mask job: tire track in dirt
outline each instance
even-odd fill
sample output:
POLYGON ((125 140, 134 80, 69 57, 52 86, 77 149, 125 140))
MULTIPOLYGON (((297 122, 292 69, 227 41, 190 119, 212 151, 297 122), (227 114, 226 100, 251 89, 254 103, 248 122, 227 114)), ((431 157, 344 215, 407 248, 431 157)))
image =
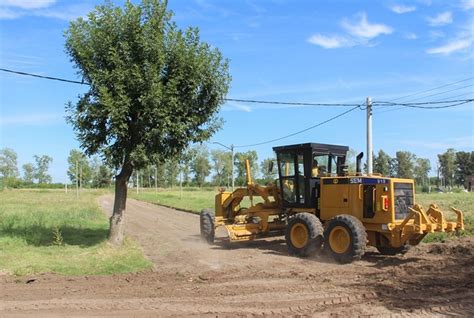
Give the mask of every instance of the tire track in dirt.
MULTIPOLYGON (((199 235, 199 216, 129 199, 126 214, 126 233, 139 242, 145 254, 154 264, 153 271, 132 274, 68 277, 50 274, 39 275, 33 284, 24 284, 29 277, 19 280, 10 276, 0 276, 0 315, 33 315, 38 316, 65 315, 96 315, 119 316, 141 315, 182 316, 328 316, 334 315, 418 316, 473 315, 474 311, 472 301, 474 297, 472 259, 473 239, 450 245, 424 245, 414 249, 404 256, 386 257, 370 252, 360 262, 341 266, 321 255, 305 259, 288 256, 284 240, 276 238, 233 245, 229 250, 217 245, 211 246, 201 241, 199 235)), ((100 204, 110 216, 113 203, 112 196, 100 197, 100 204)))

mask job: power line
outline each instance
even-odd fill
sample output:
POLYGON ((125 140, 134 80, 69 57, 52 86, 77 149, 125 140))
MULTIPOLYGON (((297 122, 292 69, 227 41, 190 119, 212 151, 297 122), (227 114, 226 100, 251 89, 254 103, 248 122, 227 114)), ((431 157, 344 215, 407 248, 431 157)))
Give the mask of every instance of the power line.
POLYGON ((470 91, 472 92, 469 92, 453 96, 448 97, 440 100, 441 101, 450 99, 455 98, 457 98, 463 96, 474 94, 474 91, 470 91))
POLYGON ((473 102, 474 100, 474 99, 459 99, 457 100, 449 100, 442 101, 444 100, 426 102, 412 103, 401 103, 385 102, 381 101, 375 102, 383 106, 400 106, 412 108, 431 109, 438 109, 454 107, 460 105, 467 103, 473 102), (436 105, 439 104, 444 104, 440 106, 424 106, 427 105, 436 105), (450 104, 448 105, 443 105, 445 104, 450 104))
MULTIPOLYGON (((275 101, 252 100, 242 99, 225 98, 224 101, 239 102, 251 103, 268 104, 286 105, 303 106, 315 106, 338 107, 351 107, 359 105, 357 104, 331 103, 315 103, 297 102, 275 101)), ((30 73, 13 70, 8 69, 0 68, 0 71, 2 71, 19 75, 28 76, 45 79, 71 83, 85 85, 90 85, 90 83, 71 80, 56 77, 46 76, 30 73)))
MULTIPOLYGON (((385 102, 381 101, 373 103, 373 106, 399 106, 415 108, 434 109, 449 108, 468 103, 473 101, 473 99, 465 100, 454 100, 441 102, 409 103, 394 103, 394 101, 427 92, 453 85, 473 79, 474 77, 470 77, 456 82, 450 83, 430 89, 397 98, 389 102, 385 102), (435 106, 422 106, 420 105, 434 104, 438 103, 449 104, 451 105, 435 106)), ((358 107, 362 109, 360 104, 331 103, 316 103, 296 102, 276 101, 254 100, 243 99, 225 98, 224 101, 240 102, 251 103, 284 105, 307 106, 345 107, 358 107)), ((0 71, 2 71, 19 75, 28 76, 44 79, 52 80, 83 85, 89 85, 91 84, 83 81, 78 81, 55 77, 47 76, 25 72, 2 68, 0 68, 0 71)), ((461 87, 417 98, 417 100, 442 94, 474 86, 474 84, 461 87)))
MULTIPOLYGON (((432 104, 435 102, 417 103, 394 103, 395 101, 418 95, 425 93, 464 82, 474 79, 474 77, 470 77, 458 81, 445 84, 429 89, 420 91, 394 99, 390 102, 379 102, 379 104, 385 104, 385 106, 393 106, 402 105, 402 107, 398 107, 394 109, 385 110, 381 111, 376 111, 376 113, 384 113, 402 109, 406 107, 419 108, 436 109, 441 108, 445 108, 459 106, 465 103, 439 107, 419 107, 420 105, 427 104, 432 104)), ((416 99, 417 100, 450 92, 456 90, 472 86, 473 85, 469 85, 464 87, 433 94, 416 99)), ((450 98, 454 98, 467 95, 468 94, 462 94, 439 100, 438 102, 445 101, 443 102, 447 104, 453 101, 446 101, 450 98)), ((452 102, 457 102, 456 100, 452 102)))
MULTIPOLYGON (((414 102, 398 103, 387 101, 379 101, 373 102, 379 104, 379 106, 384 106, 411 105, 428 105, 437 104, 454 103, 459 102, 470 101, 473 99, 465 99, 449 100, 444 99, 435 101, 419 102, 414 102)), ((470 92, 470 94, 474 93, 474 92, 470 92)), ((456 97, 457 96, 453 96, 452 98, 456 97)), ((464 95, 468 95, 466 94, 461 94, 464 95)))
POLYGON ((359 106, 359 104, 355 104, 335 103, 315 103, 299 102, 295 102, 273 101, 255 100, 239 99, 227 98, 224 100, 234 102, 255 103, 262 104, 285 105, 307 106, 327 106, 346 107, 350 107, 359 106))
POLYGON ((58 81, 71 83, 85 85, 90 85, 89 83, 71 80, 54 77, 46 76, 30 73, 12 70, 1 68, 0 67, 0 71, 2 71, 15 74, 20 75, 35 77, 45 79, 58 81))
MULTIPOLYGON (((358 108, 362 110, 362 104, 327 103, 313 103, 297 102, 275 101, 253 100, 228 98, 224 98, 225 101, 250 103, 304 106, 316 106, 339 107, 352 107, 352 108, 317 124, 285 136, 262 142, 245 145, 233 146, 236 148, 252 147, 266 144, 285 139, 310 130, 325 124, 349 113, 358 108)), ((449 108, 472 102, 474 99, 439 101, 412 103, 395 103, 394 101, 417 95, 470 80, 474 78, 473 76, 456 82, 450 83, 430 89, 397 98, 389 102, 379 101, 373 103, 373 106, 402 106, 398 108, 384 111, 392 111, 406 107, 414 108, 433 109, 449 108), (435 104, 444 104, 440 106, 425 106, 428 105, 433 105, 435 104)), ((71 80, 55 77, 41 75, 2 68, 0 68, 0 71, 21 75, 76 84, 85 85, 90 85, 90 83, 71 80)), ((429 97, 434 96, 461 89, 474 86, 474 85, 468 85, 466 86, 438 93, 433 94, 416 99, 417 100, 429 97)), ((460 97, 467 94, 461 94, 460 97)))
POLYGON ((474 84, 470 84, 472 85, 468 85, 445 91, 432 94, 425 96, 420 97, 413 100, 412 101, 412 102, 418 100, 423 99, 434 96, 441 95, 446 93, 463 89, 467 88, 472 87, 474 86, 474 84))
MULTIPOLYGON (((405 108, 409 108, 434 109, 438 109, 449 108, 458 106, 469 103, 474 101, 474 99, 466 99, 464 100, 459 100, 441 101, 443 100, 438 101, 421 103, 405 103, 407 104, 399 103, 394 103, 384 102, 389 104, 387 105, 390 106, 402 106, 392 109, 384 110, 377 112, 378 114, 399 110, 405 108), (454 103, 454 104, 439 106, 419 106, 420 104, 422 105, 433 104, 444 104, 447 103, 454 103)), ((466 94, 462 94, 458 96, 468 95, 466 94)))
POLYGON ((244 145, 234 146, 234 148, 239 148, 252 147, 270 143, 284 139, 288 138, 307 131, 315 128, 325 124, 336 119, 345 115, 361 107, 358 105, 354 107, 335 116, 328 119, 317 124, 304 129, 290 134, 285 136, 266 141, 252 144, 244 145))
POLYGON ((429 89, 416 92, 403 96, 397 98, 392 100, 392 101, 396 101, 401 99, 405 99, 405 98, 414 96, 422 94, 428 92, 436 90, 442 88, 454 85, 460 83, 468 81, 472 79, 474 79, 474 77, 468 77, 470 78, 463 79, 455 82, 449 83, 436 87, 429 89))

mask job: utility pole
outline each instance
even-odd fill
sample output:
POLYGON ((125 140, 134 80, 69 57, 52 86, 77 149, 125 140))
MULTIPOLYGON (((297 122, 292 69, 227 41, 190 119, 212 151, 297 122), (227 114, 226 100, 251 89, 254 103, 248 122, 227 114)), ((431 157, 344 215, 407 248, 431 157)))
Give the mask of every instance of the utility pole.
POLYGON ((367 117, 367 174, 370 175, 373 173, 373 157, 372 136, 372 101, 371 97, 367 97, 366 101, 367 117))
POLYGON ((76 159, 76 199, 80 198, 79 197, 79 169, 78 162, 76 159))
POLYGON ((183 172, 181 168, 180 175, 180 199, 182 199, 182 186, 183 176, 183 172))
POLYGON ((155 174, 154 178, 155 180, 154 179, 155 187, 155 192, 157 192, 157 167, 155 164, 155 174))
POLYGON ((232 187, 232 191, 234 191, 234 146, 235 145, 231 144, 231 162, 232 160, 231 165, 231 171, 232 187))
POLYGON ((136 174, 136 192, 138 195, 139 191, 139 174, 137 169, 136 174))

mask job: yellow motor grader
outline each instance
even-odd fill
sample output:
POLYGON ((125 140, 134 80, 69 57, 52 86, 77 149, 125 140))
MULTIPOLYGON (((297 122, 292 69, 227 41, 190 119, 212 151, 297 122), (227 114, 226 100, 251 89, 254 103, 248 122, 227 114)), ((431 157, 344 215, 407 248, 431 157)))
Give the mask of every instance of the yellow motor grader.
POLYGON ((215 214, 206 209, 202 211, 200 217, 201 236, 210 243, 217 239, 239 242, 276 235, 285 235, 289 253, 298 256, 305 257, 314 253, 322 247, 340 263, 349 263, 362 257, 368 245, 376 247, 381 254, 392 255, 406 252, 410 245, 417 245, 428 233, 439 232, 450 232, 464 229, 463 214, 459 209, 451 208, 457 216, 456 222, 449 222, 437 205, 431 204, 426 211, 416 201, 413 179, 388 178, 377 174, 363 175, 360 168, 363 152, 357 156, 356 174, 349 174, 345 159, 349 147, 312 143, 274 147, 277 159, 279 179, 273 184, 261 186, 253 182, 248 162, 246 162, 247 178, 247 186, 231 192, 221 191, 215 196, 215 214), (216 233, 225 233, 216 238, 216 233), (249 206, 243 206, 246 200, 249 206))

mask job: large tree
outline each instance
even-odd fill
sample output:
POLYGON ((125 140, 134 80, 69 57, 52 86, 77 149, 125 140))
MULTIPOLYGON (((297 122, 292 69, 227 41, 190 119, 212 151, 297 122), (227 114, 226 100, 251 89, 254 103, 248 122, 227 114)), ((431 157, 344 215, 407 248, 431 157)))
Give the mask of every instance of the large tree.
POLYGON ((438 153, 439 167, 440 173, 444 180, 444 186, 452 186, 453 184, 455 173, 455 168, 456 152, 453 148, 449 148, 445 153, 439 154, 438 153))
POLYGON ((257 179, 259 170, 258 161, 258 156, 256 150, 251 150, 246 152, 237 152, 234 157, 234 165, 237 172, 237 176, 235 180, 235 183, 242 186, 246 185, 246 170, 245 161, 249 159, 250 168, 253 179, 257 179))
POLYGON ((53 160, 50 156, 46 155, 38 156, 39 155, 34 155, 35 163, 36 161, 35 174, 35 179, 37 179, 38 183, 41 184, 45 184, 53 182, 51 177, 48 173, 49 167, 51 163, 53 160))
POLYGON ((23 171, 23 181, 28 184, 32 184, 34 182, 35 174, 35 168, 33 164, 31 163, 26 163, 25 165, 24 163, 22 167, 23 171))
POLYGON ((277 177, 278 179, 276 160, 273 158, 267 158, 262 161, 260 165, 260 169, 262 176, 262 180, 264 183, 268 183, 273 182, 277 177), (269 169, 272 168, 272 170, 269 169))
POLYGON ((429 172, 431 169, 431 165, 429 159, 421 158, 416 158, 415 163, 414 170, 414 176, 416 181, 423 186, 428 186, 429 184, 428 176, 429 172))
POLYGON ((412 179, 414 175, 414 165, 416 157, 413 153, 406 151, 398 151, 397 150, 395 160, 396 158, 396 169, 397 173, 396 176, 400 178, 408 178, 412 179))
POLYGON ((206 147, 202 145, 195 147, 195 154, 191 163, 191 170, 194 175, 194 180, 200 188, 204 185, 206 177, 209 176, 211 169, 211 165, 209 161, 209 153, 206 147))
POLYGON ((18 177, 17 156, 16 152, 10 148, 4 148, 0 150, 0 174, 2 178, 4 186, 6 186, 12 181, 18 177))
POLYGON ((474 151, 468 152, 460 151, 456 153, 455 166, 455 177, 457 185, 464 185, 466 178, 474 173, 474 151))
POLYGON ((68 161, 68 169, 67 174, 71 182, 75 184, 76 182, 81 187, 88 184, 91 181, 93 172, 90 164, 87 158, 84 153, 77 149, 72 149, 69 154, 67 161, 68 161))
POLYGON ((222 149, 215 149, 211 151, 212 168, 214 171, 214 185, 221 186, 227 183, 227 186, 229 186, 229 179, 231 178, 232 162, 232 157, 231 152, 220 150, 222 149))
POLYGON ((375 157, 374 155, 373 164, 373 170, 374 172, 382 174, 384 176, 390 176, 391 174, 391 157, 386 153, 382 150, 380 149, 377 155, 375 157))
POLYGON ((179 175, 180 181, 180 188, 184 183, 184 185, 188 185, 190 184, 191 162, 193 162, 194 158, 196 155, 196 151, 193 147, 188 147, 186 150, 181 153, 178 159, 180 177, 179 175))
POLYGON ((94 174, 92 180, 92 186, 95 188, 102 188, 109 187, 111 183, 112 179, 112 174, 111 170, 105 165, 103 164, 99 166, 97 170, 94 174))
POLYGON ((103 164, 101 160, 97 155, 91 158, 89 165, 91 170, 91 186, 94 188, 100 188, 109 187, 112 181, 113 174, 110 168, 103 164))
POLYGON ((124 7, 116 7, 110 2, 95 8, 85 19, 80 18, 72 22, 66 32, 66 49, 81 78, 90 85, 89 91, 82 95, 76 105, 68 104, 68 120, 74 127, 82 148, 89 155, 102 154, 108 164, 120 171, 115 179, 115 202, 110 223, 109 242, 120 245, 123 240, 124 226, 124 211, 126 206, 127 184, 133 171, 177 155, 191 142, 201 142, 210 138, 220 125, 217 113, 227 93, 230 80, 227 62, 218 50, 201 41, 197 27, 181 31, 172 20, 172 12, 167 10, 166 0, 143 0, 137 6, 126 0, 124 7))

